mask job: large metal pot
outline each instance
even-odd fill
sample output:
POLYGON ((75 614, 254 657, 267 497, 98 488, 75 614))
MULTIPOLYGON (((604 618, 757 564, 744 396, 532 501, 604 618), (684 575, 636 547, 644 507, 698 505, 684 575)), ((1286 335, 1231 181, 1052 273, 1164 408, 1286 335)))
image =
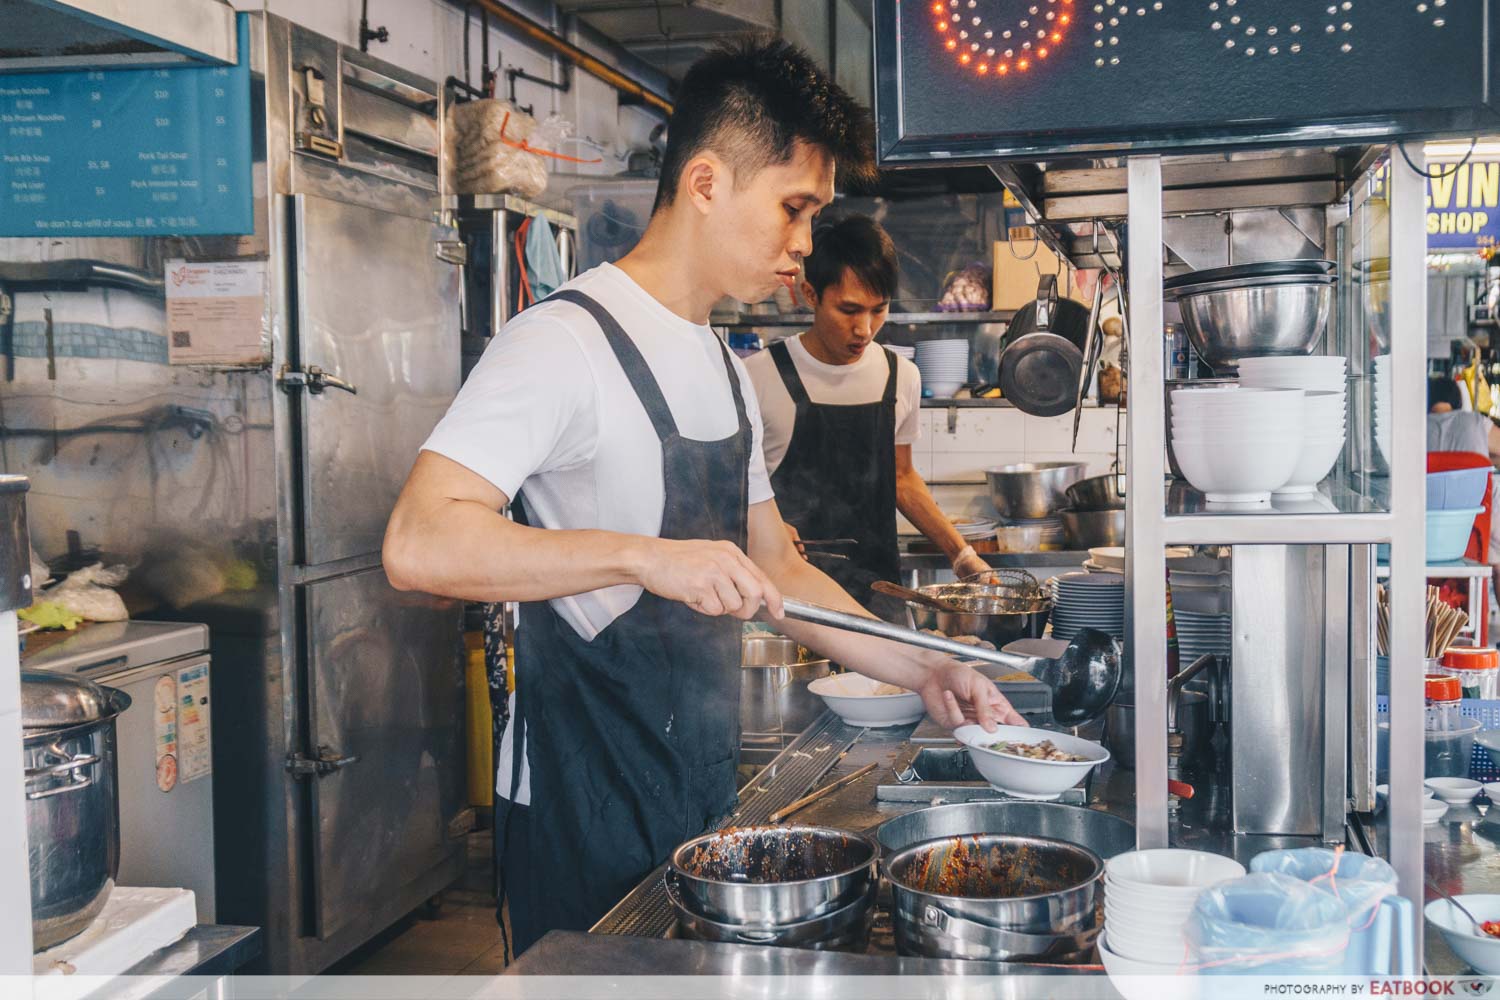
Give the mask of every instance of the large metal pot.
POLYGON ((917 589, 921 592, 945 600, 965 609, 964 613, 944 612, 911 601, 905 602, 911 617, 912 628, 935 629, 950 637, 973 636, 1000 648, 1017 638, 1042 638, 1050 611, 1050 601, 1037 601, 1037 609, 1029 612, 1016 612, 1008 610, 1016 602, 998 597, 1002 592, 1000 588, 982 584, 950 583, 930 585, 917 589))
POLYGON ((695 913, 713 920, 745 927, 779 928, 828 914, 859 898, 876 878, 875 863, 879 850, 873 838, 834 828, 803 826, 734 828, 695 838, 678 847, 669 858, 669 869, 688 907, 695 913))
POLYGON ((781 636, 746 636, 742 643, 742 658, 740 715, 742 738, 781 737, 800 733, 823 712, 826 707, 822 699, 808 691, 808 682, 831 674, 831 665, 828 659, 799 660, 801 649, 795 641, 781 636))
MULTIPOLYGON (((1207 745, 1210 716, 1208 695, 1202 692, 1184 690, 1180 693, 1178 704, 1178 724, 1184 739, 1181 759, 1186 765, 1196 761, 1198 753, 1207 745)), ((1135 717, 1133 704, 1117 702, 1110 705, 1106 713, 1105 744, 1117 765, 1129 769, 1134 769, 1135 737, 1135 717)))
POLYGON ((887 858, 883 864, 893 892, 892 916, 899 953, 996 961, 1075 957, 1088 950, 1098 923, 1097 909, 1105 866, 1097 854, 1081 846, 1048 838, 1010 834, 976 834, 918 843, 887 858))
POLYGON ((1126 523, 1126 512, 1123 508, 1099 510, 1083 510, 1063 509, 1058 512, 1070 546, 1075 549, 1086 549, 1100 547, 1121 546, 1125 545, 1126 523))
POLYGON ((33 946, 36 952, 60 943, 83 931, 104 907, 119 867, 119 826, 115 719, 132 704, 126 693, 60 674, 22 672, 22 719, 26 822, 29 848, 33 946))
POLYGON ((1083 511, 1102 511, 1126 508, 1126 476, 1121 472, 1083 478, 1065 489, 1066 500, 1073 509, 1083 511))
POLYGON ((1083 478, 1087 466, 1083 462, 1060 462, 1021 463, 995 467, 986 471, 992 502, 1001 517, 1010 520, 1038 519, 1048 517, 1063 505, 1067 487, 1083 478))
POLYGON ((1054 803, 1015 801, 979 801, 924 808, 886 821, 876 831, 877 840, 885 855, 894 855, 914 845, 939 839, 980 834, 1023 833, 1084 846, 1105 860, 1137 848, 1135 827, 1126 820, 1102 811, 1054 803))

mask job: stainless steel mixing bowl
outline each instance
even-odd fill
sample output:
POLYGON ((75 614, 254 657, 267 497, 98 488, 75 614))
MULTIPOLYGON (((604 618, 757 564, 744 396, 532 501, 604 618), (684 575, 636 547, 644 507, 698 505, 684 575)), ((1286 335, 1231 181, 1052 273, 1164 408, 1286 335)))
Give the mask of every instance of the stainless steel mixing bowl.
POLYGON ((1325 277, 1293 275, 1192 285, 1167 292, 1178 301, 1185 329, 1202 359, 1215 368, 1233 366, 1246 357, 1311 355, 1317 348, 1326 328, 1333 296, 1333 283, 1325 277))
POLYGON ((986 475, 993 503, 1000 516, 1008 520, 1029 520, 1049 517, 1064 504, 1066 488, 1084 477, 1086 466, 1083 462, 1040 462, 1011 464, 987 469, 986 475))

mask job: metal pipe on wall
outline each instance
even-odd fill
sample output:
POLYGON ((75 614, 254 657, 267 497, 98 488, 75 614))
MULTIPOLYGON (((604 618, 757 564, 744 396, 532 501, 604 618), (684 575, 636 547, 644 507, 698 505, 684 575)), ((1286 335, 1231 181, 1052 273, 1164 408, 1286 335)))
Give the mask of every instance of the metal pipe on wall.
MULTIPOLYGON (((622 93, 670 115, 673 109, 671 102, 555 33, 545 26, 494 0, 472 0, 473 4, 519 34, 525 39, 549 49, 579 69, 597 78, 622 93)), ((462 0, 452 0, 457 6, 468 7, 462 0)))

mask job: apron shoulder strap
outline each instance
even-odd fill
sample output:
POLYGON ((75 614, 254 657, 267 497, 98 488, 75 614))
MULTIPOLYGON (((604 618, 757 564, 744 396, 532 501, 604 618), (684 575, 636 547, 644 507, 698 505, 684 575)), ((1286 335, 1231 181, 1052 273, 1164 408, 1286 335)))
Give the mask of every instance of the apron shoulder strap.
POLYGON ((563 289, 553 293, 546 301, 562 300, 571 302, 583 308, 596 320, 627 378, 641 402, 659 438, 663 440, 678 435, 677 425, 653 372, 633 341, 611 314, 599 303, 588 295, 572 289, 563 289))
POLYGON ((797 371, 786 342, 782 340, 772 344, 769 350, 787 390, 796 407, 800 410, 810 405, 810 398, 797 371))
POLYGON ((882 404, 892 404, 896 398, 898 378, 898 360, 896 354, 887 348, 882 347, 888 363, 888 378, 883 391, 882 404))
POLYGON ((750 423, 744 401, 741 383, 733 362, 730 352, 722 338, 715 336, 721 351, 735 406, 739 430, 743 432, 750 429, 750 423))

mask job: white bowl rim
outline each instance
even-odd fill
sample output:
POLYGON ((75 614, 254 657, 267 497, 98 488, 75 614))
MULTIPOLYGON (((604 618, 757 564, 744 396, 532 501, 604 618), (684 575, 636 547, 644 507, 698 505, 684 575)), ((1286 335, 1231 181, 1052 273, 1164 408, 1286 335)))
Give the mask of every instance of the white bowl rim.
POLYGON ((1111 759, 1110 751, 1101 744, 1064 733, 1057 733, 1049 730, 1020 726, 998 726, 994 733, 985 733, 981 727, 970 725, 954 730, 954 738, 971 751, 977 751, 997 759, 1051 767, 1074 768, 1091 768, 1107 762, 1111 759), (1011 742, 1040 742, 1060 736, 1097 750, 1103 756, 1083 761, 1050 761, 1023 757, 992 750, 985 746, 968 741, 974 727, 993 742, 1007 739, 1011 742), (1023 738, 1026 733, 1039 735, 1039 739, 1027 740, 1023 738))
MULTIPOLYGON (((819 689, 818 685, 829 686, 823 682, 837 683, 837 679, 843 674, 832 674, 808 681, 808 690, 822 697, 844 698, 863 701, 875 701, 916 697, 920 699, 920 693, 903 689, 901 693, 877 694, 863 694, 838 691, 825 691, 819 689)), ((886 683, 870 679, 874 683, 886 683)), ((863 677, 867 675, 858 675, 863 677)))
POLYGON ((1239 877, 1245 874, 1245 867, 1233 858, 1207 851, 1182 848, 1155 848, 1121 853, 1105 862, 1106 878, 1113 874, 1115 882, 1127 887, 1132 885, 1155 890, 1188 890, 1199 892, 1229 878, 1239 877), (1189 886, 1143 881, 1121 873, 1133 863, 1128 859, 1145 858, 1147 864, 1153 859, 1168 856, 1178 856, 1191 859, 1204 859, 1204 865, 1223 864, 1237 868, 1237 873, 1206 884, 1189 886))

